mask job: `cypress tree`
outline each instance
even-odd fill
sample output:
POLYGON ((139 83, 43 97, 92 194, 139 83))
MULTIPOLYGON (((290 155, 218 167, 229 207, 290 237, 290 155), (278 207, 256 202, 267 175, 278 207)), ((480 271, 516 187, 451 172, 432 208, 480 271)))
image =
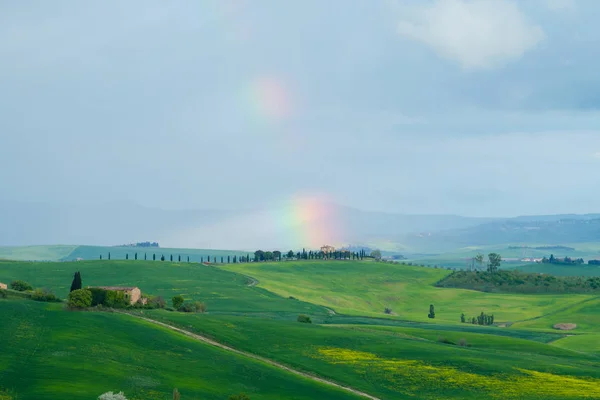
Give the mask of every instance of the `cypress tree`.
POLYGON ((181 257, 179 254, 178 258, 178 262, 181 262, 181 257))
POLYGON ((145 253, 144 256, 144 260, 147 260, 147 253, 145 253))
POLYGON ((189 256, 187 256, 187 257, 187 261, 189 264, 190 260, 189 256))
POLYGON ((434 305, 432 304, 431 303, 429 311, 428 318, 434 319, 435 317, 434 305))
POLYGON ((134 257, 136 261, 138 258, 138 253, 136 252, 134 257))
POLYGON ((224 262, 224 259, 222 255, 221 257, 221 264, 225 263, 224 262))
POLYGON ((228 254, 227 259, 227 263, 229 264, 231 260, 230 261, 230 257, 228 254))
POLYGON ((130 259, 128 257, 128 253, 126 253, 126 260, 130 259))
POLYGON ((111 258, 111 255, 109 251, 108 256, 108 260, 112 259, 111 258))
POLYGON ((465 316, 463 312, 461 315, 461 323, 465 323, 465 316))
POLYGON ((157 260, 156 259, 156 255, 154 252, 153 257, 153 261, 157 260))
POLYGON ((173 260, 173 256, 171 253, 170 258, 171 263, 173 260))
POLYGON ((101 253, 99 259, 102 260, 102 256, 101 253))
POLYGON ((82 284, 81 275, 79 271, 77 272, 75 272, 74 276, 70 290, 70 292, 73 292, 75 290, 83 289, 82 288, 82 284))

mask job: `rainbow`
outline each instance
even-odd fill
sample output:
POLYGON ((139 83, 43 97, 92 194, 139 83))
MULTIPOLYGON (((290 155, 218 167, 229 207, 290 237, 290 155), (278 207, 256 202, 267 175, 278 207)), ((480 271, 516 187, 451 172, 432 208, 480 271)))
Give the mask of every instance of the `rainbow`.
POLYGON ((304 247, 308 249, 318 249, 324 245, 341 246, 343 232, 342 219, 338 214, 338 210, 327 196, 317 196, 295 195, 286 204, 275 213, 269 216, 275 231, 285 235, 285 242, 294 248, 304 247))

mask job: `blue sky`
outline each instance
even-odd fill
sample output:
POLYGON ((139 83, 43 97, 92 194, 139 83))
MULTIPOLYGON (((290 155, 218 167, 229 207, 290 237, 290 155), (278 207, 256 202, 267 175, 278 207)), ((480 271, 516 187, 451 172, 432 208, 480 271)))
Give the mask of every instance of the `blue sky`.
POLYGON ((446 213, 482 216, 597 212, 600 178, 600 30, 594 18, 600 13, 600 2, 579 0, 477 1, 445 0, 427 1, 208 1, 0 2, 0 179, 4 199, 81 204, 126 201, 159 208, 250 208, 283 203, 299 195, 325 195, 340 203, 364 209, 409 213, 446 213))

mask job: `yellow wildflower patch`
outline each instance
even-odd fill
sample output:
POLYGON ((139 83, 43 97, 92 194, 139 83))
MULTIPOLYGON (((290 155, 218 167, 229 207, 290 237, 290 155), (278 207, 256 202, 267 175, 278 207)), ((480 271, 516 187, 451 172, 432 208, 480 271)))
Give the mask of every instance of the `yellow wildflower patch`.
POLYGON ((485 393, 485 398, 508 399, 517 399, 522 398, 523 393, 536 393, 540 398, 549 399, 575 398, 588 399, 600 399, 600 379, 569 376, 515 368, 513 374, 484 375, 463 371, 451 366, 433 365, 417 360, 387 359, 368 352, 329 347, 317 349, 317 354, 312 353, 312 357, 322 359, 332 364, 351 366, 358 373, 363 376, 377 377, 378 383, 390 389, 408 394, 418 394, 423 398, 437 398, 435 393, 457 390, 479 393, 485 393))

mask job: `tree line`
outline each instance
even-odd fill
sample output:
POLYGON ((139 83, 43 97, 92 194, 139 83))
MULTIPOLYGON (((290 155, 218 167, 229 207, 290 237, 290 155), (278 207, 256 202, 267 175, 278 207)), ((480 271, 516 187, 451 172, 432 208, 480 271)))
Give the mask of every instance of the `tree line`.
MULTIPOLYGON (((378 250, 373 251, 369 256, 364 249, 357 252, 351 252, 347 250, 338 250, 329 252, 317 251, 303 249, 302 251, 295 252, 291 249, 286 253, 277 250, 271 251, 256 250, 253 254, 248 253, 244 256, 233 255, 221 256, 202 256, 198 259, 200 263, 219 263, 223 264, 274 261, 293 260, 314 260, 318 259, 327 260, 362 260, 366 257, 371 257, 377 259, 381 259, 381 252, 378 250)), ((145 252, 142 259, 146 261, 150 259, 153 261, 159 260, 164 262, 168 259, 171 262, 182 262, 182 256, 170 254, 167 259, 163 253, 158 257, 156 252, 149 256, 145 252)), ((133 260, 138 260, 141 256, 136 252, 132 254, 133 260)), ((124 260, 130 260, 130 255, 126 252, 124 260)), ((190 256, 185 256, 183 261, 190 262, 190 256)), ((107 261, 112 259, 111 252, 108 252, 107 261)), ((104 256, 100 253, 99 260, 103 260, 104 256)))

